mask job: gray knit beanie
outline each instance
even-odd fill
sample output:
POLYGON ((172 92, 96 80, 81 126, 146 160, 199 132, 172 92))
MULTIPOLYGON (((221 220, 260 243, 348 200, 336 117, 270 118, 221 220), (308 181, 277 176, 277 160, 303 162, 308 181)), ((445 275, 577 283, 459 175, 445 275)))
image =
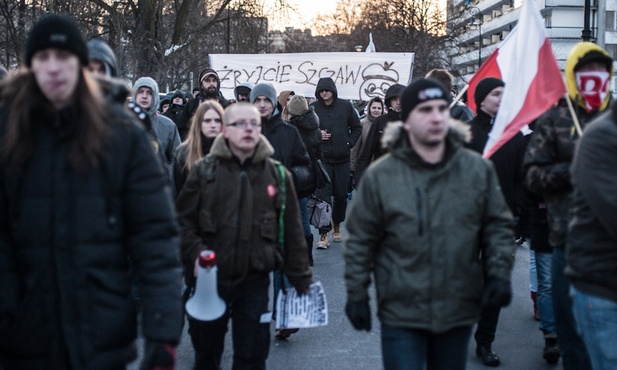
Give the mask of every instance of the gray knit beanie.
POLYGON ((251 104, 254 104, 255 100, 260 96, 265 96, 273 105, 276 109, 277 100, 277 96, 276 91, 272 85, 268 83, 261 83, 256 85, 255 85, 253 89, 251 90, 250 99, 251 104))

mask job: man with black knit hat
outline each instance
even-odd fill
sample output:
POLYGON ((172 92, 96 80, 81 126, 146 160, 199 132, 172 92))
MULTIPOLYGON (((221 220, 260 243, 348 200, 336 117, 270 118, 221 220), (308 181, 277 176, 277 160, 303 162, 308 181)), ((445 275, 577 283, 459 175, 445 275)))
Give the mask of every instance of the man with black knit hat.
MULTIPOLYGON (((524 177, 522 165, 526 146, 526 141, 522 133, 519 132, 493 154, 490 159, 495 168, 501 189, 507 204, 512 213, 520 216, 518 211, 523 205, 522 198, 524 191, 524 177)), ((472 140, 465 146, 481 154, 487 142, 495 117, 498 113, 505 84, 501 79, 489 77, 481 80, 478 84, 474 93, 474 99, 477 107, 478 115, 470 121, 472 140)), ((492 344, 494 340, 500 313, 500 307, 489 306, 483 309, 474 337, 476 342, 476 355, 485 366, 496 366, 500 365, 500 358, 492 351, 492 344)))
POLYGON ((336 85, 331 77, 319 78, 315 91, 316 101, 310 104, 319 118, 322 135, 323 163, 332 181, 319 191, 322 198, 332 205, 332 225, 319 229, 320 237, 317 247, 319 249, 328 249, 330 241, 328 234, 332 229, 332 240, 338 242, 342 240, 341 223, 345 220, 347 205, 348 186, 350 175, 350 159, 351 149, 361 135, 362 129, 357 111, 349 101, 338 98, 336 85))
POLYGON ((512 254, 514 249, 511 214, 500 190, 496 174, 491 164, 463 146, 464 134, 462 123, 451 127, 448 104, 451 95, 437 80, 420 79, 408 86, 402 94, 401 123, 390 124, 383 136, 390 152, 366 171, 352 206, 347 223, 349 235, 344 252, 347 301, 345 312, 356 330, 372 329, 368 290, 371 280, 375 281, 381 331, 382 353, 384 369, 419 368, 425 363, 432 370, 465 370, 468 345, 473 325, 478 321, 481 305, 504 306, 511 300, 510 276, 513 263, 512 254))
POLYGON ((387 89, 385 97, 386 113, 375 119, 369 131, 356 161, 356 166, 354 176, 354 180, 358 184, 364 172, 371 162, 377 159, 387 151, 381 144, 381 139, 388 123, 400 120, 400 112, 401 110, 400 97, 405 87, 400 84, 394 84, 387 89))
POLYGON ((24 67, 3 83, 0 120, 0 282, 0 369, 124 369, 136 356, 137 323, 146 342, 141 369, 174 368, 175 346, 180 339, 182 328, 181 286, 177 226, 168 184, 147 135, 124 105, 102 95, 99 83, 88 70, 88 50, 75 21, 65 15, 49 14, 36 21, 27 37, 24 67), (141 289, 139 316, 131 292, 131 281, 139 281, 141 289))

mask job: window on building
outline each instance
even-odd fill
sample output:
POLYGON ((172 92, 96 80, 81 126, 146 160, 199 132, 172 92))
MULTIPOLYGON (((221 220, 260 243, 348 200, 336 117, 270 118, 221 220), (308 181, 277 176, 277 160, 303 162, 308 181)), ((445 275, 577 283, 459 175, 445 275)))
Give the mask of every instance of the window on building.
POLYGON ((606 14, 606 30, 608 30, 612 31, 616 30, 615 25, 615 11, 607 11, 606 14))
POLYGON ((605 47, 605 49, 614 60, 617 59, 617 45, 615 44, 606 44, 605 47))
POLYGON ((552 28, 552 14, 548 14, 544 16, 545 26, 547 28, 552 28))

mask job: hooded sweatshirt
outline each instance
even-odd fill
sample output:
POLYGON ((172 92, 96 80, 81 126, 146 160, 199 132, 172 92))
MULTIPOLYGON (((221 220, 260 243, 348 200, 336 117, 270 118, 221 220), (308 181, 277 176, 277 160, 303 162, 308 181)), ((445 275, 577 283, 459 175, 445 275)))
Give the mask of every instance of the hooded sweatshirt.
MULTIPOLYGON (((553 247, 564 248, 565 244, 569 218, 569 212, 572 202, 572 187, 570 175, 570 167, 579 138, 570 112, 567 106, 557 106, 550 109, 536 120, 535 129, 527 148, 524 160, 524 167, 526 171, 525 183, 529 190, 544 196, 547 208, 547 213, 549 225, 549 244, 553 247)), ((575 113, 583 130, 593 118, 608 107, 610 98, 609 93, 601 108, 597 111, 588 113, 584 108, 584 104, 575 80, 575 71, 579 63, 593 60, 604 61, 611 60, 607 53, 595 44, 588 42, 581 42, 576 45, 567 58, 565 69, 566 84, 569 98, 574 102, 575 113)), ((613 70, 610 66, 610 75, 612 78, 613 70)))
POLYGON ((137 102, 136 95, 139 88, 144 87, 151 89, 152 93, 152 101, 150 107, 146 110, 151 120, 153 128, 161 148, 161 152, 164 154, 168 168, 170 169, 173 162, 173 157, 176 149, 180 144, 180 137, 176 126, 172 120, 164 116, 157 114, 157 109, 159 105, 159 90, 158 85, 155 80, 149 77, 142 77, 135 81, 132 99, 137 102))
POLYGON ((107 77, 116 77, 117 75, 118 69, 116 56, 110 46, 104 41, 100 39, 92 39, 86 43, 88 49, 89 59, 99 61, 103 63, 105 67, 107 77))
POLYGON ((324 161, 331 163, 343 163, 350 160, 350 151, 360 136, 362 131, 358 114, 349 101, 339 99, 335 83, 331 78, 328 77, 319 79, 315 91, 316 100, 311 104, 320 120, 320 129, 328 131, 332 135, 330 139, 322 142, 324 161), (319 93, 322 90, 333 91, 333 102, 329 105, 325 104, 319 93))

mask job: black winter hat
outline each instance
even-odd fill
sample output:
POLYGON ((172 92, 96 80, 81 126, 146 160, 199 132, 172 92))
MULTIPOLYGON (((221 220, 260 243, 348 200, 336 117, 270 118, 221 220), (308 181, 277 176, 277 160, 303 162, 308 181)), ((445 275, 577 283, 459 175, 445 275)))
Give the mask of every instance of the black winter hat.
POLYGON ((82 66, 86 66, 89 62, 88 55, 88 50, 77 25, 73 19, 67 16, 58 14, 51 14, 42 17, 32 28, 28 37, 25 56, 25 63, 29 68, 31 65, 31 60, 34 54, 39 51, 50 48, 55 48, 69 51, 77 56, 82 66))
POLYGON ((179 97, 183 99, 183 104, 187 103, 186 102, 186 97, 184 93, 180 90, 176 90, 172 96, 171 99, 172 103, 174 99, 179 97))
POLYGON ((476 107, 480 107, 481 104, 484 100, 490 93, 493 90, 498 87, 504 87, 505 83, 500 79, 493 77, 488 77, 483 79, 478 83, 474 92, 474 100, 476 107))
POLYGON ((418 105, 427 101, 441 99, 441 100, 450 101, 450 94, 442 84, 437 80, 430 78, 424 78, 416 81, 407 86, 403 92, 401 98, 401 118, 403 122, 407 119, 412 110, 418 105))

